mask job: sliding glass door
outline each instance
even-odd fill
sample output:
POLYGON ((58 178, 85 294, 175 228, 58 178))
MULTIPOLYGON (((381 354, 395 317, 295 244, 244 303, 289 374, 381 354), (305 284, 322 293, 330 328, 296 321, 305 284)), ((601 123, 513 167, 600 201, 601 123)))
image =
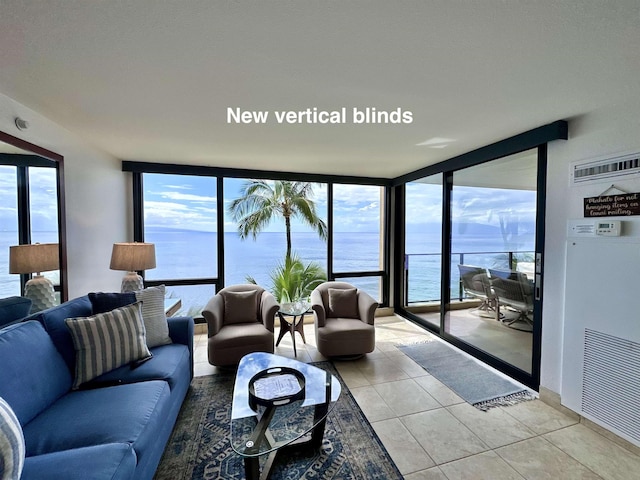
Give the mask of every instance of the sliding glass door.
POLYGON ((402 313, 444 339, 533 388, 539 386, 539 373, 542 300, 541 296, 546 162, 546 144, 528 150, 487 161, 442 163, 441 172, 406 182, 397 193, 398 213, 404 220, 401 245, 403 250, 395 258, 399 266, 397 280, 402 313))
POLYGON ((406 184, 405 203, 405 243, 403 265, 403 289, 404 293, 403 304, 406 309, 427 322, 436 329, 440 328, 442 241, 442 174, 436 174, 406 184))
POLYGON ((538 158, 536 149, 528 151, 452 172, 449 177, 450 201, 450 236, 449 255, 450 287, 444 315, 444 329, 445 333, 528 374, 532 374, 533 347, 535 259, 536 239, 538 158))

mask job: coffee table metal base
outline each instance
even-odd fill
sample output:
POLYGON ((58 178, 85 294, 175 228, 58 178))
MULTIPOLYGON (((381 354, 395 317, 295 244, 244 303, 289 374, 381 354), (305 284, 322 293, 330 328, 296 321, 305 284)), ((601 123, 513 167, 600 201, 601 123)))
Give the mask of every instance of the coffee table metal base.
POLYGON ((245 454, 251 455, 253 449, 257 453, 259 446, 262 442, 266 442, 276 449, 269 453, 261 473, 259 462, 259 456, 245 456, 244 460, 246 480, 265 480, 269 478, 276 459, 277 455, 291 449, 296 449, 310 447, 313 449, 319 449, 322 444, 329 404, 329 399, 331 399, 331 375, 327 372, 326 391, 326 403, 319 404, 314 407, 314 423, 318 422, 309 434, 293 442, 286 444, 278 448, 276 443, 269 430, 269 425, 276 410, 277 406, 273 406, 267 407, 246 444, 245 454))

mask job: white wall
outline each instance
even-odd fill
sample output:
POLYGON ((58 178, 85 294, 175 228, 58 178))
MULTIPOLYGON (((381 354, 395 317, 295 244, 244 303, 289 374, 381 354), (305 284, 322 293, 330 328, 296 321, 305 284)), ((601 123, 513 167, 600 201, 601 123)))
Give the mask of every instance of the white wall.
POLYGON ((85 144, 79 138, 55 123, 4 95, 0 94, 0 130, 64 156, 69 299, 94 291, 118 291, 123 273, 109 270, 112 243, 132 240, 130 204, 131 195, 130 174, 122 173, 120 161, 85 144), (27 120, 31 126, 25 131, 18 130, 13 122, 16 115, 27 120))
MULTIPOLYGON (((640 192, 640 179, 617 180, 577 187, 569 187, 570 164, 576 161, 614 157, 622 154, 640 152, 640 101, 633 97, 628 102, 599 109, 569 120, 569 140, 552 142, 549 146, 548 155, 546 222, 546 244, 541 373, 541 386, 557 393, 561 392, 561 386, 564 298, 566 271, 566 254, 567 220, 583 218, 583 198, 599 195, 613 183, 629 192, 640 192)), ((636 301, 630 298, 629 302, 636 301)))

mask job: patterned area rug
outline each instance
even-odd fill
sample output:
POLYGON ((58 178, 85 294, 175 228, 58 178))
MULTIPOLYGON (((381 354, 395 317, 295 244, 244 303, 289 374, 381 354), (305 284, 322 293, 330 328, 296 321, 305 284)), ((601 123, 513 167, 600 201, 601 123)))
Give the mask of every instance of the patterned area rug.
POLYGON ((472 405, 484 411, 497 406, 507 406, 536 398, 530 391, 499 375, 451 347, 442 342, 436 341, 422 343, 409 345, 399 345, 400 350, 421 366, 432 375, 446 385, 459 396, 472 405))
MULTIPOLYGON (((232 449, 228 439, 232 396, 235 373, 226 373, 212 376, 194 378, 188 394, 155 476, 155 480, 194 480, 209 479, 240 480, 245 478, 243 460, 232 449)), ((329 371, 341 381, 342 392, 337 403, 327 419, 323 444, 319 452, 307 449, 286 457, 278 457, 270 478, 274 480, 298 480, 302 479, 337 480, 402 479, 402 476, 332 364, 328 362, 320 362, 313 365, 329 371)))

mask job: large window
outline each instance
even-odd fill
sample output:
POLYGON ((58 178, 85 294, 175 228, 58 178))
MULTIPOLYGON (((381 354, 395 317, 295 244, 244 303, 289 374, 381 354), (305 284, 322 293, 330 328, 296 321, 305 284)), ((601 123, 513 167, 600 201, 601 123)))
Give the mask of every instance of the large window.
POLYGON ((289 229, 291 257, 300 260, 305 267, 316 269, 305 277, 347 281, 368 292, 382 304, 388 299, 388 268, 386 264, 385 187, 365 185, 322 182, 299 175, 292 179, 271 179, 263 172, 255 171, 255 179, 242 170, 242 176, 233 176, 234 170, 183 166, 179 167, 125 161, 125 169, 134 172, 134 240, 155 243, 157 268, 145 271, 145 284, 150 285, 166 284, 169 297, 179 298, 183 306, 179 313, 199 318, 203 307, 215 292, 228 285, 254 282, 271 291, 275 290, 274 280, 285 264, 289 229), (288 222, 281 208, 281 201, 269 202, 282 193, 282 188, 293 188, 313 205, 315 221, 309 222, 308 208, 296 200, 288 222), (252 210, 252 201, 262 205, 253 225, 242 225, 244 214, 252 210), (237 204, 251 192, 259 194, 244 204, 245 211, 237 204), (246 190, 252 183, 258 190, 246 190))
MULTIPOLYGON (((29 203, 31 233, 31 243, 58 243, 58 216, 56 182, 56 168, 32 167, 28 167, 29 203)), ((60 285, 60 271, 41 272, 43 275, 51 280, 54 285, 60 285)))
POLYGON ((179 298, 182 305, 179 314, 199 316, 203 308, 214 293, 218 275, 217 250, 217 194, 216 177, 158 174, 143 174, 144 241, 156 244, 156 268, 145 272, 146 284, 157 284, 162 283, 166 285, 166 295, 170 298, 179 298))
MULTIPOLYGON (((13 245, 40 243, 62 243, 59 232, 59 216, 60 206, 58 200, 58 163, 6 144, 0 141, 0 298, 22 294, 25 282, 31 278, 31 274, 18 275, 9 273, 9 247, 13 245)), ((41 272, 53 282, 59 302, 63 296, 60 270, 41 272)), ((61 257, 60 265, 64 265, 61 257)))
POLYGON ((345 281, 363 289, 379 302, 383 299, 383 282, 385 237, 384 232, 384 188, 377 186, 346 184, 333 184, 333 215, 333 270, 336 280, 345 281))
POLYGON ((13 166, 0 165, 0 298, 20 295, 21 289, 19 275, 13 275, 9 274, 9 247, 12 245, 17 245, 19 240, 18 231, 17 182, 17 167, 13 166))
POLYGON ((284 264, 287 250, 287 227, 290 231, 291 256, 300 260, 305 267, 313 263, 322 268, 325 277, 327 273, 327 249, 326 238, 319 234, 318 229, 305 221, 300 208, 292 204, 288 224, 280 204, 287 201, 287 196, 295 196, 299 199, 306 198, 315 209, 317 220, 326 226, 327 220, 327 185, 318 183, 297 184, 285 181, 242 179, 238 178, 224 178, 225 229, 224 240, 225 256, 225 285, 244 283, 251 280, 268 289, 273 289, 273 274, 284 264), (246 214, 260 211, 255 220, 247 218, 246 223, 241 219, 242 215, 241 208, 247 208, 246 214), (251 209, 250 205, 251 201, 247 195, 254 195, 257 203, 256 209, 251 209), (285 192, 288 186, 293 186, 294 190, 290 195, 285 192), (242 229, 245 223, 248 229, 242 229), (242 205, 243 199, 248 199, 242 205), (237 206, 233 208, 234 201, 237 206))

